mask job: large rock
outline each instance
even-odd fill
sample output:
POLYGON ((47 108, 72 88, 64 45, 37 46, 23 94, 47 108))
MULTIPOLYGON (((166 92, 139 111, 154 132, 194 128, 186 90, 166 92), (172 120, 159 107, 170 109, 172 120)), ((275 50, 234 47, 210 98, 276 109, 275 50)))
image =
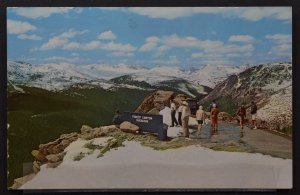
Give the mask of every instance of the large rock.
POLYGON ((135 112, 139 112, 146 113, 153 109, 154 108, 158 108, 156 109, 160 110, 166 106, 170 106, 170 99, 173 98, 174 98, 175 94, 173 91, 165 91, 159 90, 157 91, 156 91, 147 96, 141 104, 135 111, 135 112))
POLYGON ((62 161, 64 156, 65 156, 66 153, 64 152, 60 152, 62 153, 55 154, 51 154, 46 156, 46 157, 48 161, 48 162, 53 163, 57 162, 62 161))
POLYGON ((43 155, 40 151, 36 150, 33 150, 31 153, 33 157, 37 160, 41 162, 47 162, 47 160, 44 154, 43 155))
POLYGON ((59 139, 60 141, 67 140, 71 142, 77 140, 78 136, 78 133, 74 132, 67 134, 62 134, 59 139))
POLYGON ((127 121, 125 121, 121 123, 120 128, 121 130, 125 132, 136 133, 139 129, 139 127, 138 126, 131 123, 127 121))
POLYGON ((93 129, 90 127, 86 125, 83 125, 81 128, 81 134, 83 134, 90 133, 93 129))

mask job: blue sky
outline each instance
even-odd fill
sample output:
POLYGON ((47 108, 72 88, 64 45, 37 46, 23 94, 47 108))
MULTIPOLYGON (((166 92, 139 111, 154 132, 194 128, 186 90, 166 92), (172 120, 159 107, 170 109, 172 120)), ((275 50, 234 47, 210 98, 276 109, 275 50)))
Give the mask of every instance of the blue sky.
POLYGON ((229 7, 225 8, 211 7, 146 8, 142 7, 126 8, 85 8, 63 7, 41 8, 25 8, 8 8, 7 12, 8 50, 8 60, 20 60, 32 63, 44 64, 51 63, 69 63, 78 65, 91 64, 122 64, 151 67, 159 65, 164 66, 178 66, 183 68, 196 67, 206 64, 235 66, 247 64, 255 64, 278 61, 291 61, 292 49, 291 33, 292 29, 292 12, 290 7, 243 7, 237 8, 229 7))

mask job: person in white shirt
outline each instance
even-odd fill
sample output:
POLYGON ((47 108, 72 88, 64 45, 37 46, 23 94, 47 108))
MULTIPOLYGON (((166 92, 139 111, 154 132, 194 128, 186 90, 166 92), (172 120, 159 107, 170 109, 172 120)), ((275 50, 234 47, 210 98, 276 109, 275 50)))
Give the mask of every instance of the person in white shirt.
POLYGON ((197 136, 199 136, 201 132, 206 116, 204 109, 203 111, 203 106, 200 105, 199 108, 196 113, 196 119, 198 123, 198 127, 197 136))
POLYGON ((187 137, 188 139, 189 135, 189 127, 188 129, 189 118, 191 114, 191 111, 189 107, 187 102, 185 101, 181 104, 185 107, 183 107, 182 116, 182 121, 183 133, 184 137, 187 137))
POLYGON ((181 127, 182 125, 182 114, 183 106, 181 102, 180 105, 178 109, 178 122, 181 127))
POLYGON ((171 99, 171 126, 169 127, 174 127, 174 122, 176 125, 177 126, 178 126, 178 122, 175 116, 176 112, 176 107, 175 103, 173 99, 171 99))

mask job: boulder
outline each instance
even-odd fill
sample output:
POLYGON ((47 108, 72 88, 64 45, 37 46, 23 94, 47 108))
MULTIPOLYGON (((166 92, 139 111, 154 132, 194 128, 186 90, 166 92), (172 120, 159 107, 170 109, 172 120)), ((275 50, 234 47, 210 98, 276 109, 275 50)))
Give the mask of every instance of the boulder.
POLYGON ((37 150, 33 150, 31 153, 33 157, 37 160, 41 162, 46 162, 47 160, 45 156, 39 151, 37 150))
POLYGON ((56 145, 52 145, 46 150, 50 153, 48 154, 56 154, 61 152, 65 149, 60 145, 58 144, 56 145))
POLYGON ((57 162, 62 161, 64 156, 65 156, 66 152, 60 152, 62 153, 55 154, 51 154, 46 156, 47 160, 51 163, 53 163, 57 162))
POLYGON ((70 145, 71 141, 67 140, 62 140, 60 143, 61 147, 65 149, 66 147, 70 145))
POLYGON ((121 123, 120 128, 122 131, 132 133, 136 133, 139 129, 139 127, 138 126, 131 123, 127 121, 125 121, 121 123))
POLYGON ((172 91, 167 91, 159 90, 157 91, 156 91, 147 96, 141 104, 135 111, 135 112, 139 112, 146 113, 153 109, 153 108, 157 108, 159 110, 165 106, 170 106, 170 99, 174 97, 175 93, 172 91))
POLYGON ((90 133, 92 130, 92 128, 86 125, 83 125, 81 128, 81 134, 83 134, 90 133))
POLYGON ((61 140, 69 140, 71 142, 77 140, 78 136, 78 133, 74 132, 73 132, 69 134, 63 134, 58 138, 61 140))

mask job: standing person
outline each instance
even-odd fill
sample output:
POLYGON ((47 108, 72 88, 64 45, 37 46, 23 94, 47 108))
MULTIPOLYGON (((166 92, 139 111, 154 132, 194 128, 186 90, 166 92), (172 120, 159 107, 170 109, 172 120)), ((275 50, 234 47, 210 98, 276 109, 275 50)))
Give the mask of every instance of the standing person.
POLYGON ((256 117, 257 115, 257 106, 253 100, 251 103, 251 112, 250 110, 252 122, 252 126, 254 126, 254 129, 257 129, 256 117))
POLYGON ((246 116, 246 110, 244 104, 242 104, 239 109, 238 109, 236 114, 239 116, 240 124, 241 129, 243 129, 244 124, 244 120, 246 116))
POLYGON ((211 117, 211 121, 213 132, 216 133, 218 132, 218 119, 219 109, 218 109, 216 104, 213 104, 212 107, 212 109, 210 113, 211 117))
MULTIPOLYGON (((214 99, 210 105, 209 110, 210 114, 213 108, 213 104, 214 106, 215 104, 217 109, 218 107, 216 103, 216 99, 215 101, 214 99)), ((212 121, 212 115, 210 115, 210 120, 212 121)), ((211 127, 213 127, 213 125, 211 121, 211 127)))
POLYGON ((174 127, 174 122, 176 125, 177 127, 178 125, 178 124, 177 120, 175 116, 176 112, 176 107, 175 103, 173 99, 171 99, 171 126, 169 127, 174 127))
POLYGON ((182 116, 182 123, 183 131, 183 135, 188 138, 189 136, 189 127, 188 129, 189 118, 191 114, 191 111, 189 107, 187 102, 185 101, 181 104, 185 107, 183 107, 182 116))
POLYGON ((215 107, 218 108, 217 103, 216 105, 216 100, 213 100, 211 104, 210 103, 209 111, 210 113, 213 108, 213 105, 217 106, 215 107))
POLYGON ((198 123, 198 129, 197 133, 198 131, 197 136, 198 136, 200 135, 202 128, 203 123, 204 125, 205 117, 206 117, 205 114, 206 116, 204 109, 203 111, 203 106, 200 105, 199 108, 196 113, 196 119, 198 123))
POLYGON ((182 118, 181 120, 182 114, 183 106, 181 102, 180 105, 178 109, 178 122, 181 127, 182 125, 182 118))
POLYGON ((115 114, 112 120, 113 124, 118 127, 121 123, 122 122, 121 117, 119 110, 116 110, 115 114))

